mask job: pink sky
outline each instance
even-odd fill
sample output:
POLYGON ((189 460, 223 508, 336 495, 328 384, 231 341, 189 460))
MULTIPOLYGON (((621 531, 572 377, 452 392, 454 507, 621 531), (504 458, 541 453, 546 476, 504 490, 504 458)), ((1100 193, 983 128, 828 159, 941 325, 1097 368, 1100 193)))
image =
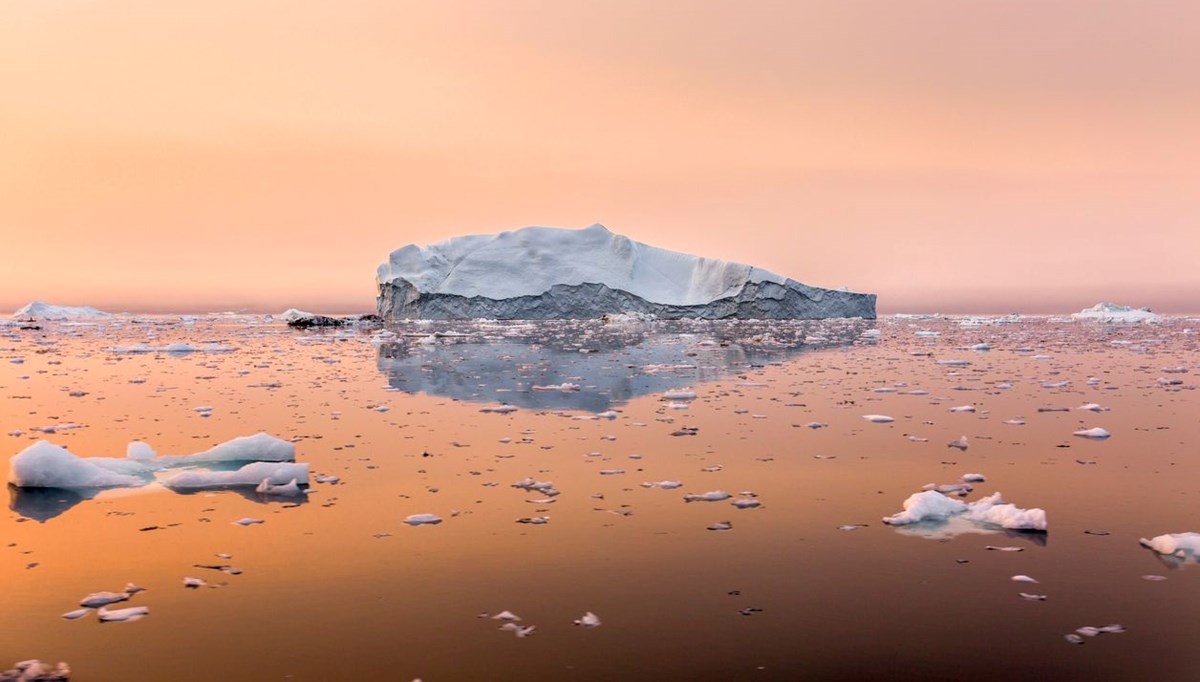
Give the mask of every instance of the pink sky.
POLYGON ((1200 312, 1200 2, 1139 0, 849 0, 758 2, 615 0, 304 1, 16 0, 0 7, 0 311, 37 299, 117 310, 171 311, 302 308, 348 312, 374 309, 374 268, 396 247, 535 224, 580 227, 599 221, 614 231, 657 246, 759 265, 809 284, 878 293, 880 311, 1068 312, 1105 300, 1178 312, 1200 312))

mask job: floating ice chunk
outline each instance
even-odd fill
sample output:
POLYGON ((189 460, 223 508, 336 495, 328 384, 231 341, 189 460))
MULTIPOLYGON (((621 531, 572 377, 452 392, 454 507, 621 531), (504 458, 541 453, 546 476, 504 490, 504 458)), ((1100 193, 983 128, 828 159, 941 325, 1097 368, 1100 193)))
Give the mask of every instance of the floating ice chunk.
POLYGON ((959 484, 946 484, 940 485, 932 484, 928 484, 922 487, 922 490, 932 490, 944 494, 957 494, 960 496, 965 496, 973 491, 974 487, 964 482, 959 484))
POLYGON ((115 592, 104 591, 90 594, 80 600, 80 605, 87 608, 96 608, 110 604, 128 600, 131 595, 127 592, 115 592))
POLYGON ((207 584, 203 579, 192 577, 185 577, 183 580, 183 584, 185 588, 196 589, 207 584))
POLYGON ((826 427, 828 425, 825 423, 813 421, 804 425, 811 429, 818 429, 826 427))
POLYGON ((947 444, 947 447, 955 448, 961 451, 965 451, 969 448, 969 443, 966 434, 957 439, 947 444))
POLYGON ((972 503, 966 503, 948 498, 938 492, 931 490, 910 495, 903 503, 904 511, 882 520, 889 525, 904 525, 923 522, 944 522, 957 515, 972 522, 997 526, 1012 530, 1047 531, 1046 513, 1041 508, 1021 509, 1011 504, 1004 504, 999 492, 972 503))
POLYGON ((728 521, 723 521, 721 522, 717 522, 707 526, 707 530, 714 531, 727 531, 732 530, 732 523, 728 521))
POLYGON ((537 626, 523 626, 510 622, 504 624, 499 627, 500 630, 511 631, 519 638, 523 638, 533 634, 537 626))
POLYGON ((986 478, 983 474, 979 473, 969 473, 962 475, 961 480, 965 482, 977 483, 978 482, 985 482, 986 478))
POLYGON ((233 522, 234 524, 243 526, 247 526, 259 524, 263 524, 265 521, 262 519, 258 519, 250 517, 245 517, 233 522))
POLYGON ((749 509, 761 507, 761 502, 756 499, 749 499, 743 498, 732 501, 731 505, 739 509, 749 509))
POLYGON ((1038 583, 1037 580, 1029 576, 1021 574, 1022 575, 1015 575, 1011 577, 1011 580, 1016 582, 1033 583, 1038 583))
POLYGON ((60 321, 83 318, 108 318, 111 314, 89 306, 61 306, 38 301, 33 301, 14 312, 12 318, 22 320, 32 320, 37 319, 55 321, 60 321))
POLYGON ((966 503, 948 498, 935 491, 926 491, 911 495, 902 504, 904 511, 889 517, 883 517, 883 523, 890 525, 903 525, 917 523, 930 520, 938 521, 947 519, 952 515, 959 514, 966 511, 966 503))
POLYGON ((137 620, 149 614, 149 607, 143 606, 113 610, 109 610, 102 606, 97 612, 100 622, 121 622, 137 620))
POLYGON ((685 502, 702 501, 712 502, 730 499, 732 495, 726 491, 716 490, 698 494, 693 493, 684 495, 685 502))
POLYGON ((580 391, 580 384, 564 382, 564 383, 553 385, 536 385, 529 387, 534 391, 548 391, 571 392, 580 391))
POLYGON ((11 458, 9 482, 18 487, 76 489, 92 488, 137 487, 149 482, 150 468, 136 461, 110 458, 81 458, 61 447, 45 441, 38 441, 11 458))
POLYGON ((280 462, 267 461, 249 463, 234 471, 185 471, 163 481, 163 485, 174 490, 196 490, 254 486, 261 487, 281 486, 294 482, 302 481, 307 485, 309 470, 309 463, 280 462))
POLYGON ((1087 403, 1076 408, 1077 410, 1081 410, 1097 412, 1105 411, 1105 408, 1100 405, 1096 403, 1087 403))
POLYGON ((1116 304, 1102 302, 1073 314, 1070 317, 1080 320, 1095 320, 1105 323, 1151 323, 1160 321, 1160 317, 1148 308, 1134 308, 1116 304))
POLYGON ((510 611, 504 610, 490 617, 495 620, 512 621, 520 621, 523 619, 510 611))
POLYGON ((163 455, 156 460, 167 466, 174 466, 242 462, 291 462, 295 460, 295 444, 272 436, 264 432, 249 436, 238 437, 215 446, 203 452, 187 455, 163 455))
POLYGON ((873 423, 886 423, 895 422, 894 418, 889 416, 876 414, 869 414, 867 415, 863 415, 863 419, 873 423))
POLYGON ((433 525, 440 524, 443 520, 442 518, 434 514, 428 513, 409 515, 403 522, 411 526, 428 525, 433 525))
POLYGON ((620 475, 625 473, 625 469, 603 469, 599 471, 599 475, 620 475))
POLYGON ((55 666, 37 659, 16 662, 11 670, 0 671, 0 682, 65 682, 71 678, 71 670, 68 664, 64 662, 58 662, 55 666))
POLYGON ((1088 429, 1080 430, 1073 433, 1074 436, 1097 440, 1101 440, 1109 438, 1111 434, 1100 426, 1088 429))
POLYGON ((89 614, 90 610, 86 608, 69 611, 69 612, 62 614, 61 618, 68 620, 76 620, 89 614))
POLYGON ((285 497, 294 497, 306 494, 306 489, 300 487, 297 479, 293 479, 285 484, 272 484, 270 478, 264 478, 255 489, 255 492, 262 495, 285 497))
POLYGON ((972 413, 976 412, 976 407, 973 405, 963 405, 950 408, 948 411, 952 413, 972 413))
POLYGON ((1141 576, 1143 580, 1154 582, 1158 582, 1167 580, 1167 577, 1165 576, 1153 574, 1149 574, 1141 576))
POLYGON ((1002 423, 1009 425, 1026 425, 1026 419, 1016 418, 1006 420, 1002 423))
POLYGON ((683 483, 681 481, 669 480, 664 480, 662 481, 641 483, 642 487, 650 488, 669 489, 676 489, 682 487, 683 483))
POLYGON ((549 481, 537 481, 530 477, 527 477, 510 485, 512 487, 529 491, 536 490, 544 492, 553 489, 553 484, 549 481))
POLYGON ((144 462, 152 460, 158 455, 153 448, 147 443, 140 441, 132 441, 127 445, 126 455, 127 459, 144 462))
POLYGON ((697 397, 696 391, 685 389, 668 390, 661 395, 661 400, 666 401, 686 401, 695 400, 697 397))
POLYGON ((1047 595, 1043 595, 1020 592, 1019 596, 1023 599, 1031 601, 1047 601, 1047 595))
POLYGON ((1064 637, 1069 643, 1076 644, 1085 644, 1084 639, 1077 634, 1071 633, 1064 636, 1064 637))
POLYGON ((1150 539, 1140 538, 1139 543, 1143 546, 1161 554, 1194 561, 1200 561, 1200 533, 1192 532, 1160 535, 1150 539))
POLYGON ((521 518, 516 520, 517 523, 535 525, 542 525, 547 524, 550 519, 548 516, 539 516, 535 517, 529 517, 521 518))
POLYGON ((600 618, 593 613, 588 611, 580 618, 574 621, 574 624, 588 628, 593 628, 602 624, 600 618))
POLYGON ((993 551, 1008 552, 1020 552, 1025 550, 1021 547, 1011 546, 1000 546, 986 545, 985 550, 993 551))
POLYGON ((854 531, 863 528, 868 527, 867 524, 847 524, 836 527, 838 531, 854 531))
POLYGON ((317 483, 326 484, 335 484, 340 481, 340 477, 332 475, 325 475, 323 476, 318 476, 314 479, 317 483))
POLYGON ((942 366, 957 367, 967 366, 971 364, 970 361, 959 359, 948 359, 946 360, 938 360, 937 364, 942 366))
POLYGON ((594 415, 597 419, 607 419, 611 420, 616 418, 618 415, 617 411, 609 410, 607 411, 601 412, 594 415))

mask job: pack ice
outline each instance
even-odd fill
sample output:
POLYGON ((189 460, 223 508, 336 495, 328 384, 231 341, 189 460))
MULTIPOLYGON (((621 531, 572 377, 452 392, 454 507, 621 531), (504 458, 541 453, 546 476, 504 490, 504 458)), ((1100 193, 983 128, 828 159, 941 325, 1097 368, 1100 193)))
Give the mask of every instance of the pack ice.
POLYGON ((634 313, 666 318, 812 319, 842 317, 875 318, 875 295, 812 287, 755 266, 675 252, 634 241, 597 224, 580 230, 536 226, 492 235, 460 236, 427 246, 411 244, 392 252, 377 271, 377 313, 384 319, 594 319, 609 314, 634 313))

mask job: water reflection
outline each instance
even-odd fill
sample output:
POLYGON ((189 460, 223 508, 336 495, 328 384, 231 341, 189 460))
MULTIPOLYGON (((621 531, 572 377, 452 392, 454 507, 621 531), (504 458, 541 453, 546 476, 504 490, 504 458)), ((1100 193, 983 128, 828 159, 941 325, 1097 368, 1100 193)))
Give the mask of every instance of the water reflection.
POLYGON ((403 324, 393 329, 394 338, 379 345, 377 365, 391 387, 412 394, 421 393, 474 402, 499 402, 532 409, 562 409, 601 412, 644 395, 721 379, 753 367, 784 361, 802 353, 857 343, 870 324, 861 320, 824 320, 820 321, 659 321, 649 322, 561 321, 530 323, 475 323, 403 324))
POLYGON ((83 490, 72 490, 52 488, 23 488, 15 486, 10 483, 8 489, 10 497, 9 508, 21 516, 43 523, 62 514, 73 507, 96 496, 101 491, 97 489, 83 490))
POLYGON ((1008 539, 1025 541, 1037 546, 1047 546, 1048 536, 1047 532, 1007 529, 989 524, 981 524, 959 517, 951 517, 950 519, 937 521, 927 521, 895 527, 895 531, 899 534, 933 540, 948 541, 962 535, 998 535, 1008 539))

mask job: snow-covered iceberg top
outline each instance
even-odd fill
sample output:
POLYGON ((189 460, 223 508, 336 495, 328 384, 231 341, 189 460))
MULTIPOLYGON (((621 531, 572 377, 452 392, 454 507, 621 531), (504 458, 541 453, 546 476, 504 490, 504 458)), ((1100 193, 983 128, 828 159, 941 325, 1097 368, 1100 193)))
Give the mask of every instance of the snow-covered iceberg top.
POLYGON ((1107 322, 1156 322, 1160 320, 1160 316, 1154 313, 1149 308, 1136 308, 1110 303, 1102 302, 1071 315, 1073 319, 1096 320, 1107 322))
POLYGON ((92 307, 85 306, 81 307, 59 306, 39 301, 33 301, 15 312, 12 317, 18 319, 66 320, 84 318, 109 317, 111 314, 92 307))
POLYGON ((783 285, 787 278, 757 267, 670 251, 635 241, 597 224, 583 229, 532 227, 490 235, 459 236, 423 247, 413 243, 391 253, 388 262, 378 267, 378 281, 381 285, 402 278, 422 292, 499 299, 542 294, 556 285, 602 284, 654 302, 671 305, 700 305, 736 294, 746 282, 771 282, 783 285))

